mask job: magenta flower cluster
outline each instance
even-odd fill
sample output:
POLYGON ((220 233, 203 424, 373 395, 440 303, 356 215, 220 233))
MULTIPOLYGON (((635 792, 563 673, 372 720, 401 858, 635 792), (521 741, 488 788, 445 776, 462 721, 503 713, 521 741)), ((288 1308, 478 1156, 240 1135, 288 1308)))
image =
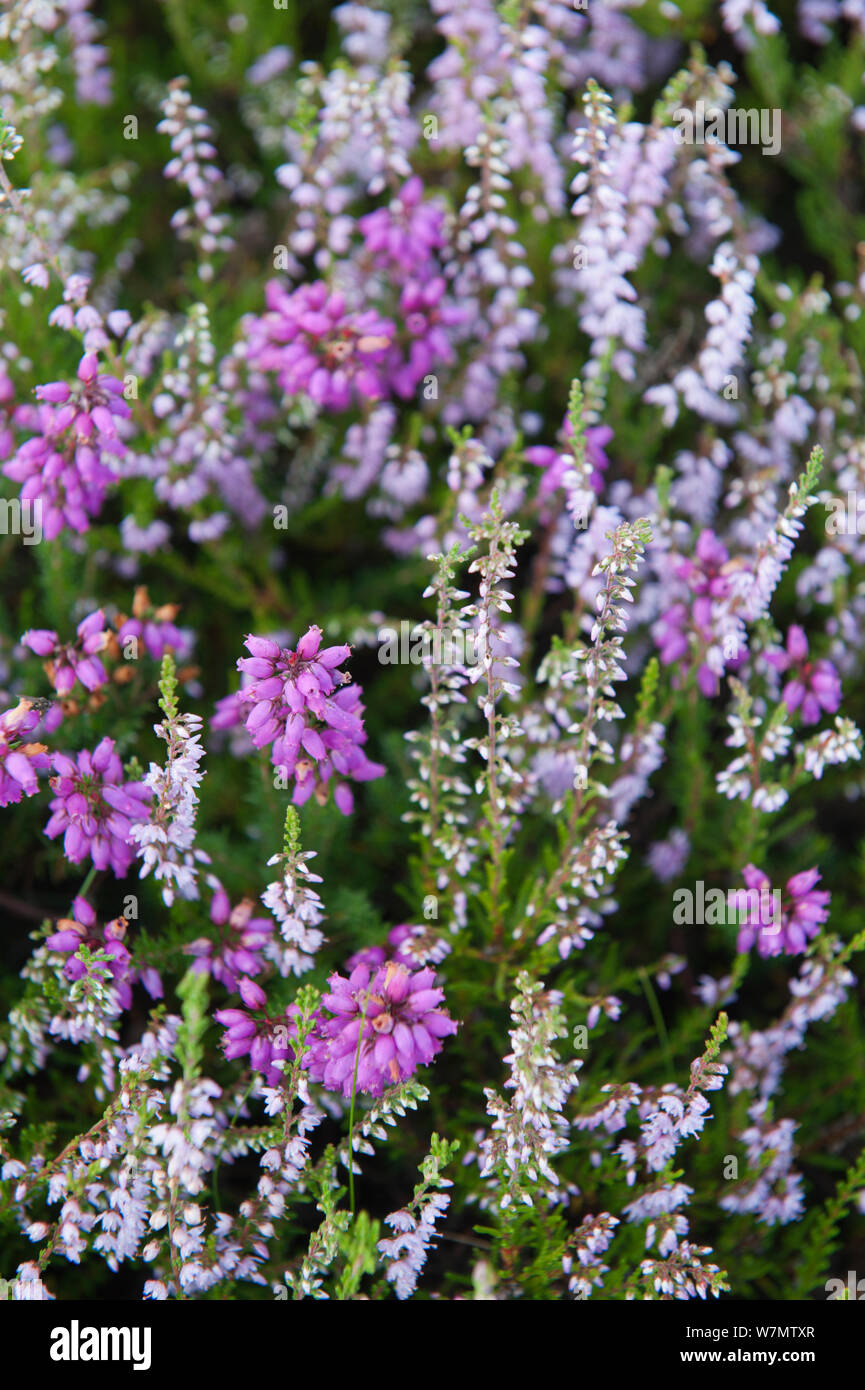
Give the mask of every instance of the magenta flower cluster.
POLYGON ((126 620, 117 630, 117 640, 121 647, 131 638, 137 639, 154 660, 160 661, 167 650, 182 658, 188 656, 191 644, 188 636, 172 622, 154 617, 137 618, 133 617, 126 620))
POLYGON ((101 610, 97 610, 78 624, 76 642, 68 644, 60 644, 56 631, 43 629, 30 629, 23 634, 21 642, 48 663, 49 680, 60 697, 69 695, 77 680, 89 691, 95 691, 105 684, 108 678, 98 655, 106 646, 110 636, 101 610))
POLYGON ((424 279, 429 266, 446 244, 443 207, 425 199, 423 181, 414 175, 405 184, 388 206, 377 209, 359 218, 358 227, 363 236, 365 249, 377 269, 402 272, 403 278, 424 279))
POLYGON ((404 327, 403 341, 389 357, 390 381, 394 393, 403 399, 411 397, 425 377, 440 365, 450 364, 454 358, 450 330, 463 322, 467 316, 464 310, 449 302, 446 296, 446 282, 440 274, 425 280, 415 279, 407 281, 400 294, 399 317, 404 327))
MULTIPOLYGON (((677 562, 674 573, 687 583, 692 595, 690 602, 680 601, 673 603, 661 616, 653 631, 663 665, 685 661, 690 655, 689 633, 695 633, 703 654, 713 641, 713 603, 726 599, 730 588, 730 557, 727 549, 711 530, 705 528, 698 537, 694 557, 677 562)), ((717 695, 719 686, 718 672, 703 659, 696 672, 699 689, 707 698, 717 695)), ((741 661, 743 654, 728 655, 726 665, 734 669, 741 661)))
POLYGON ((31 797, 39 790, 37 772, 50 768, 51 759, 45 746, 32 738, 39 728, 40 716, 28 701, 22 701, 13 709, 9 709, 0 714, 0 807, 18 803, 23 796, 31 797))
POLYGON ((250 324, 247 358, 258 369, 275 372, 278 383, 288 395, 305 394, 321 408, 336 411, 346 411, 355 400, 379 400, 388 392, 385 368, 395 333, 394 324, 369 310, 358 313, 348 310, 343 294, 331 292, 321 280, 289 293, 279 281, 270 281, 266 288, 267 313, 250 324))
POLYGON ((361 964, 368 966, 372 969, 376 969, 391 959, 412 969, 417 965, 412 958, 400 949, 406 943, 417 929, 408 924, 399 924, 389 931, 387 946, 373 945, 361 948, 347 959, 346 965, 351 970, 361 964))
POLYGON ((737 941, 737 949, 741 952, 749 952, 756 940, 758 952, 763 958, 786 954, 801 954, 829 916, 830 892, 815 888, 821 876, 817 868, 802 871, 789 879, 781 899, 781 912, 778 920, 767 874, 749 863, 742 872, 746 887, 751 892, 737 895, 737 902, 744 914, 737 941), (755 902, 754 889, 760 896, 755 902))
MULTIPOLYGON (((313 1032, 307 1037, 302 1063, 310 1079, 350 1099, 353 1091, 374 1095, 411 1077, 421 1065, 429 1064, 442 1049, 443 1039, 456 1033, 457 1025, 442 1007, 444 995, 431 968, 415 969, 394 959, 376 968, 364 963, 356 965, 347 979, 336 973, 329 978, 330 992, 323 996, 322 1009, 315 1012, 313 1032)), ((237 986, 244 1006, 218 1010, 213 1017, 226 1029, 222 1044, 227 1060, 249 1055, 251 1068, 262 1073, 270 1086, 279 1084, 283 1062, 295 1059, 297 1006, 293 1005, 281 1016, 268 1015, 266 991, 256 981, 243 977, 237 986)))
POLYGON ((110 867, 118 878, 124 877, 135 855, 135 848, 129 838, 132 825, 147 818, 151 789, 142 782, 124 780, 122 766, 112 739, 105 737, 92 752, 83 749, 74 757, 54 752, 51 762, 55 775, 49 782, 56 795, 50 804, 52 814, 45 829, 46 836, 53 839, 63 834, 65 856, 71 863, 79 863, 89 856, 97 869, 104 870, 110 867))
MULTIPOLYGON (((543 470, 539 488, 539 498, 544 499, 561 487, 569 470, 574 465, 566 442, 573 438, 573 425, 567 416, 562 425, 563 447, 559 449, 548 445, 536 445, 526 448, 525 457, 533 465, 543 470)), ((588 426, 585 431, 586 458, 591 466, 590 482, 593 489, 600 494, 609 462, 605 448, 612 438, 613 430, 608 426, 588 426)))
POLYGON ((41 505, 44 538, 55 539, 66 526, 81 534, 89 528, 90 520, 100 512, 107 488, 116 480, 116 462, 126 451, 117 423, 127 420, 132 412, 123 397, 123 383, 114 376, 99 373, 97 355, 87 352, 79 363, 76 387, 57 381, 35 388, 39 404, 20 406, 14 414, 15 423, 33 432, 2 469, 6 476, 22 484, 20 500, 41 505))
POLYGON ((153 999, 160 999, 163 995, 163 986, 158 972, 152 966, 139 971, 135 967, 131 953, 125 944, 127 922, 121 917, 99 926, 93 906, 80 895, 74 899, 71 918, 57 920, 57 930, 46 939, 46 945, 52 950, 68 956, 62 972, 73 983, 89 973, 89 967, 80 955, 81 948, 86 947, 91 951, 102 950, 109 958, 110 974, 120 1008, 125 1011, 132 1006, 132 985, 139 977, 153 999))
POLYGON ((384 767, 367 759, 363 751, 366 736, 362 719, 361 689, 338 669, 351 653, 347 644, 321 648, 322 631, 314 625, 302 636, 294 650, 280 647, 274 640, 249 635, 245 644, 251 656, 237 660, 238 668, 250 680, 238 694, 238 700, 250 707, 244 724, 256 748, 270 746, 273 765, 295 780, 294 803, 303 804, 314 794, 326 801, 329 783, 334 782, 334 802, 346 816, 353 810, 353 796, 345 780, 368 781, 384 774, 384 767))
POLYGON ((305 395, 322 409, 341 412, 356 404, 379 401, 392 394, 407 400, 434 367, 454 361, 453 331, 466 322, 469 313, 450 298, 437 254, 445 244, 443 211, 435 204, 424 201, 422 181, 413 176, 387 208, 379 208, 358 220, 366 254, 380 276, 382 292, 391 295, 392 317, 372 307, 350 306, 346 293, 319 280, 291 291, 276 279, 266 284, 266 313, 247 321, 247 361, 252 368, 276 374, 277 382, 288 395, 305 395), (393 294, 393 286, 400 286, 398 299, 393 294))
POLYGON ((767 661, 778 671, 788 676, 781 697, 790 713, 801 710, 803 724, 818 723, 824 712, 835 713, 841 704, 841 682, 834 665, 826 659, 809 662, 809 645, 803 629, 797 625, 791 625, 788 629, 784 651, 771 651, 766 654, 767 661))
POLYGON ((295 1005, 290 1006, 281 1015, 273 1016, 266 1013, 267 1001, 265 992, 257 982, 245 977, 239 981, 238 991, 245 1008, 230 1007, 216 1011, 214 1017, 226 1030, 222 1042, 225 1059, 232 1060, 248 1055, 252 1069, 263 1074, 268 1085, 275 1087, 283 1080, 282 1068, 285 1062, 293 1060, 295 1055, 292 1042, 296 1040, 295 1005))
POLYGON ((374 970, 362 963, 356 966, 347 979, 336 973, 329 978, 330 989, 321 1002, 332 1017, 321 1024, 311 1038, 308 1068, 311 1079, 350 1098, 356 1080, 356 1091, 375 1095, 413 1075, 420 1065, 429 1064, 442 1048, 442 1039, 457 1032, 457 1025, 443 1009, 444 991, 435 985, 435 972, 428 967, 415 971, 393 959, 374 970))
POLYGON ((254 902, 246 898, 233 908, 224 888, 220 885, 213 893, 210 911, 211 922, 218 928, 218 940, 203 935, 185 947, 186 953, 194 957, 193 969, 197 972, 207 974, 224 985, 229 991, 237 992, 242 976, 253 976, 261 973, 265 965, 264 948, 274 937, 275 924, 271 917, 254 916, 254 902))

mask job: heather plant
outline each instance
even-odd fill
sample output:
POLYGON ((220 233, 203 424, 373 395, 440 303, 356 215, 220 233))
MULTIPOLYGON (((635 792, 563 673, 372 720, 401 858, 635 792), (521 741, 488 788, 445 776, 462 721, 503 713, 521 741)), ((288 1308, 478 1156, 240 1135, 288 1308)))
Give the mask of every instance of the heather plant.
POLYGON ((865 10, 859 0, 672 4, 646 0, 393 0, 314 7, 217 0, 92 8, 86 0, 9 0, 0 18, 0 770, 4 950, 0 972, 0 1278, 15 1297, 186 1300, 817 1300, 865 1265, 865 1094, 863 996, 865 564, 863 378, 865 347, 865 10))

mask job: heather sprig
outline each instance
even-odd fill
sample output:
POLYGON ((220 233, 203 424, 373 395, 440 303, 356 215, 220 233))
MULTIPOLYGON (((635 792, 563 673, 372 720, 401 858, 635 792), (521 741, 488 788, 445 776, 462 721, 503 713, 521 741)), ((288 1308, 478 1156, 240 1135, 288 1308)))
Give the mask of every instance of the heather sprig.
POLYGON ((513 578, 516 565, 516 550, 528 534, 516 523, 505 519, 498 491, 493 491, 488 512, 478 526, 468 526, 469 537, 480 553, 470 562, 469 573, 479 573, 479 600, 462 608, 464 619, 476 619, 480 661, 469 673, 469 681, 478 687, 476 698, 486 723, 485 737, 465 739, 464 748, 481 756, 485 765, 483 775, 475 781, 475 791, 484 793, 486 826, 483 838, 489 850, 486 891, 482 898, 494 937, 501 937, 504 921, 502 899, 507 860, 506 847, 519 797, 520 776, 509 755, 509 748, 522 733, 517 717, 499 712, 502 697, 517 695, 520 687, 507 677, 520 663, 510 652, 510 640, 501 616, 510 613, 513 594, 505 585, 513 578))
POLYGON ((426 1261, 428 1252, 436 1237, 435 1222, 444 1216, 450 1203, 450 1197, 446 1190, 454 1185, 442 1172, 460 1149, 459 1141, 448 1142, 433 1132, 430 1142, 430 1151, 420 1166, 422 1181, 416 1185, 411 1201, 403 1208, 386 1216, 384 1220, 394 1233, 392 1237, 379 1240, 376 1248, 386 1264, 386 1278, 400 1300, 408 1298, 414 1291, 426 1261))
POLYGON ((149 818, 131 828, 130 838, 138 846, 137 855, 144 861, 139 875, 143 878, 152 873, 155 879, 162 882, 162 899, 169 908, 177 895, 189 901, 199 897, 198 877, 201 864, 210 864, 209 856, 195 844, 198 797, 196 792, 204 774, 198 768, 205 752, 200 743, 202 720, 200 716, 179 713, 176 668, 173 656, 167 650, 162 659, 159 687, 160 704, 166 719, 153 729, 167 744, 167 762, 164 768, 152 762, 144 784, 152 793, 149 818))
POLYGON ((494 1203, 503 1211, 518 1203, 532 1206, 537 1196, 549 1205, 567 1198, 557 1191, 560 1181, 552 1165, 554 1157, 567 1146, 569 1125, 564 1110, 566 1101, 578 1083, 579 1060, 562 1062, 553 1044, 568 1033, 561 1009, 562 996, 556 991, 547 991, 523 971, 516 980, 517 992, 510 1006, 514 1026, 510 1032, 511 1050, 504 1059, 511 1071, 505 1087, 514 1093, 507 1101, 491 1088, 486 1088, 487 1110, 493 1121, 489 1134, 480 1142, 480 1174, 489 1180, 490 1195, 484 1198, 485 1206, 494 1203))
POLYGON ((569 656, 560 648, 549 661, 545 671, 561 688, 571 722, 566 731, 572 738, 571 784, 564 801, 566 816, 559 830, 560 844, 559 863, 550 876, 534 886, 515 934, 522 937, 529 929, 538 933, 539 945, 554 940, 562 957, 585 944, 601 921, 592 903, 603 906, 603 896, 627 854, 624 834, 613 819, 604 820, 601 800, 607 790, 596 776, 595 765, 614 761, 613 747, 597 731, 600 723, 625 717, 614 697, 613 682, 624 680, 622 631, 626 630, 624 603, 633 603, 631 572, 637 570, 652 532, 646 519, 633 524, 623 523, 610 538, 611 550, 598 563, 594 572, 604 579, 596 600, 597 615, 591 626, 590 643, 573 648, 569 656), (584 811, 590 811, 594 822, 586 833, 584 811))
MULTIPOLYGON (((463 875, 474 861, 477 839, 470 831, 466 802, 472 792, 462 769, 468 759, 462 743, 462 719, 460 711, 467 701, 468 671, 462 666, 444 666, 432 660, 425 665, 430 688, 420 699, 429 716, 427 728, 406 733, 417 774, 407 781, 411 801, 416 808, 404 814, 406 822, 417 825, 422 884, 425 893, 448 894, 454 874, 463 875)), ((427 620, 423 630, 442 645, 447 635, 469 630, 462 603, 471 595, 453 584, 459 566, 473 554, 473 547, 464 551, 456 542, 448 552, 434 555, 435 574, 423 597, 436 599, 435 620, 427 620)))
POLYGON ((265 954, 275 960, 282 975, 300 975, 314 966, 313 958, 326 939, 318 926, 324 919, 323 906, 318 893, 311 885, 323 880, 309 869, 308 861, 315 857, 315 851, 301 851, 300 818, 295 808, 290 806, 286 809, 283 853, 268 860, 268 867, 279 863, 282 867, 281 878, 269 884, 262 896, 262 901, 277 921, 284 946, 279 946, 272 938, 264 947, 265 954))
POLYGON ((212 281, 215 272, 213 260, 217 254, 229 251, 234 243, 227 231, 229 218, 216 210, 222 194, 224 179, 218 168, 212 130, 201 107, 193 104, 184 78, 176 78, 169 85, 168 94, 161 103, 162 117, 156 129, 170 137, 173 157, 165 167, 164 176, 181 184, 190 195, 190 206, 179 209, 172 217, 172 225, 179 238, 193 242, 198 256, 198 274, 203 282, 212 281))

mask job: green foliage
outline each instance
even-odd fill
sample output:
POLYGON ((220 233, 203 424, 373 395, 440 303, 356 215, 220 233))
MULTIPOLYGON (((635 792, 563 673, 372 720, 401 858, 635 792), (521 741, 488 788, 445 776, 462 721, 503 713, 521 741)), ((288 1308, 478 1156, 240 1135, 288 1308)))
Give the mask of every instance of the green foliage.
POLYGON ((177 993, 182 1005, 182 1022, 178 1030, 177 1047, 177 1058, 182 1068, 184 1080, 188 1082, 195 1081, 200 1074, 202 1058, 204 1054, 203 1039, 210 1022, 208 1011, 208 976, 190 966, 177 986, 177 993))

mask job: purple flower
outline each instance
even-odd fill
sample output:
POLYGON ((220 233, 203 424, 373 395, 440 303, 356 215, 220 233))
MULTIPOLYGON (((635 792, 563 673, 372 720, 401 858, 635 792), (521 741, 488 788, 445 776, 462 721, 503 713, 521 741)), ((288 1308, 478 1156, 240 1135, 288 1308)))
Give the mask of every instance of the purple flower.
POLYGON ((704 529, 697 540, 694 559, 685 559, 676 566, 676 575, 687 580, 692 591, 704 600, 726 597, 729 591, 730 581, 726 568, 729 563, 729 554, 725 546, 710 529, 704 529))
MULTIPOLYGON (((684 659, 689 653, 688 629, 695 632, 703 655, 712 646, 719 661, 734 670, 744 662, 745 653, 728 657, 717 641, 713 623, 713 604, 728 597, 731 584, 730 570, 736 562, 731 562, 727 549, 711 530, 704 528, 697 540, 694 557, 681 560, 673 566, 675 575, 686 582, 693 595, 689 605, 682 601, 672 602, 652 629, 652 635, 659 649, 662 664, 667 665, 684 659)), ((718 671, 702 659, 697 668, 697 679, 700 690, 708 699, 718 694, 719 685, 718 671)))
POLYGON ((78 863, 89 855, 97 869, 104 870, 110 866, 117 877, 125 876, 134 857, 135 847, 128 837, 132 824, 147 819, 147 805, 153 793, 143 782, 124 781, 120 760, 114 751, 114 741, 105 737, 91 753, 84 749, 75 758, 56 752, 51 761, 56 774, 49 783, 56 794, 50 805, 53 813, 45 829, 46 836, 53 839, 64 833, 64 852, 69 862, 78 863))
POLYGON ((131 637, 141 643, 153 660, 160 661, 166 651, 171 651, 184 661, 190 655, 192 644, 189 634, 178 628, 174 622, 179 610, 179 605, 171 604, 153 606, 146 586, 138 586, 135 591, 130 618, 121 617, 117 631, 117 640, 122 649, 131 637))
POLYGON ((88 13, 89 0, 67 0, 65 7, 64 26, 71 49, 76 81, 76 101, 81 104, 89 102, 102 106, 110 105, 112 97, 112 73, 109 66, 110 50, 104 45, 95 41, 101 34, 100 21, 88 13))
POLYGON ((21 500, 41 503, 43 532, 47 540, 55 539, 66 526, 82 534, 89 528, 89 520, 100 512, 107 487, 116 480, 115 470, 104 459, 122 456, 127 450, 118 433, 117 420, 127 420, 132 412, 122 397, 122 383, 112 376, 98 374, 98 358, 90 352, 81 359, 77 373, 80 385, 73 388, 60 381, 35 388, 40 405, 20 408, 14 418, 35 432, 2 468, 6 476, 22 484, 21 500))
POLYGON ((9 421, 12 410, 11 403, 14 398, 15 392, 14 385, 4 370, 0 367, 0 460, 7 460, 14 450, 14 439, 12 431, 9 427, 9 421))
POLYGON ((415 968, 416 962, 399 950, 401 945, 412 937, 414 933, 418 929, 407 924, 398 924, 388 934, 388 942, 386 947, 374 945, 362 948, 347 959, 346 966, 352 970, 359 964, 364 964, 375 970, 389 960, 393 960, 411 969, 415 968))
POLYGON ((214 941, 209 937, 198 938, 184 948, 186 953, 195 957, 193 968, 196 972, 209 974, 231 991, 238 991, 240 977, 258 975, 264 967, 263 948, 274 936, 274 923, 272 919, 252 916, 255 904, 252 899, 245 898, 233 909, 225 889, 220 886, 214 891, 210 913, 211 920, 218 929, 218 939, 214 941))
POLYGON ((347 979, 335 973, 329 979, 330 993, 323 995, 322 1004, 334 1016, 321 1023, 311 1038, 308 1068, 311 1079, 323 1083, 327 1089, 341 1091, 345 1098, 351 1097, 357 1064, 356 1091, 379 1096, 385 1088, 410 1078, 421 1064, 427 1064, 441 1051, 443 1038, 457 1032, 457 1024, 439 1007, 445 998, 442 989, 435 987, 435 971, 426 968, 415 972, 392 959, 372 973, 368 965, 358 964, 347 979))
POLYGON ((21 642, 35 653, 47 660, 46 669, 51 684, 61 697, 69 696, 77 678, 88 691, 94 691, 107 682, 108 677, 97 654, 103 650, 111 638, 102 611, 98 610, 78 624, 76 643, 60 644, 55 631, 31 628, 22 635, 21 642))
POLYGON ((748 892, 741 890, 736 895, 736 909, 744 915, 737 941, 737 948, 740 953, 748 951, 757 939, 759 953, 763 958, 784 954, 800 954, 806 949, 807 941, 817 935, 821 924, 828 919, 828 907, 831 897, 828 891, 815 889, 821 877, 817 867, 798 873, 788 880, 785 893, 780 895, 780 915, 777 910, 778 900, 771 891, 768 876, 750 863, 742 871, 748 892))
POLYGON ((133 618, 123 623, 117 633, 117 640, 121 646, 131 637, 138 639, 152 658, 159 662, 166 650, 186 656, 189 652, 190 646, 187 636, 170 621, 144 621, 133 618))
POLYGON ((254 981, 244 978, 239 982, 239 992, 245 1008, 229 1008, 216 1011, 213 1017, 227 1030, 221 1042, 226 1059, 231 1060, 249 1054, 251 1068, 264 1074, 268 1086, 277 1087, 283 1079, 282 1069, 276 1064, 294 1059, 292 1040, 296 1040, 296 1024, 292 1018, 298 1013, 296 1004, 288 1007, 282 1015, 271 1017, 265 1013, 267 1002, 264 990, 254 981))
MULTIPOLYGON (((127 620, 118 628, 117 639, 122 648, 131 637, 137 639, 154 660, 160 661, 166 651, 171 651, 183 658, 189 655, 191 645, 188 636, 167 619, 161 620, 132 618, 127 620)), ((175 605, 167 605, 167 609, 176 610, 175 605)))
POLYGON ((689 648, 687 629, 689 613, 686 603, 678 602, 671 605, 661 616, 653 629, 653 637, 659 649, 662 664, 666 666, 687 656, 689 648))
POLYGON ((388 364, 391 384, 395 393, 404 399, 409 398, 422 380, 436 365, 450 363, 454 356, 447 328, 463 322, 467 317, 466 311, 452 304, 443 302, 446 285, 443 276, 435 275, 425 281, 409 281, 402 290, 400 301, 400 316, 407 340, 405 358, 396 347, 388 364))
POLYGON ((360 218, 358 225, 376 268, 402 271, 402 278, 416 276, 429 268, 435 254, 445 245, 443 208, 435 203, 423 200, 423 183, 418 176, 409 179, 387 208, 380 208, 360 218))
MULTIPOLYGON (((78 953, 83 946, 95 952, 101 948, 110 958, 110 971, 120 1007, 125 1010, 131 1006, 133 973, 131 956, 124 942, 127 923, 121 916, 99 928, 94 910, 84 898, 77 896, 73 903, 73 918, 57 920, 57 931, 46 939, 46 946, 69 957, 64 967, 64 974, 71 981, 76 981, 88 974, 89 968, 78 953)), ((149 990, 154 997, 161 997, 162 989, 158 975, 153 972, 158 990, 149 990)))
POLYGON ((388 393, 386 365, 396 331, 392 322, 380 318, 373 310, 357 313, 348 310, 343 295, 329 290, 320 280, 289 293, 279 281, 270 281, 265 289, 268 312, 248 324, 249 344, 247 354, 250 365, 275 372, 281 389, 292 395, 304 393, 319 407, 337 412, 349 409, 354 399, 379 400, 388 393))
POLYGON ((215 711, 210 720, 211 729, 220 730, 234 728, 245 722, 246 712, 241 690, 223 697, 216 702, 215 711))
POLYGON ((0 714, 0 808, 20 802, 22 795, 32 796, 39 790, 36 772, 50 767, 51 759, 44 745, 38 742, 31 742, 29 736, 35 732, 40 723, 40 715, 28 700, 21 700, 17 706, 0 714))
MULTIPOLYGON (((238 696, 250 709, 244 725, 256 747, 272 746, 272 764, 295 779, 294 803, 300 805, 314 793, 324 803, 332 775, 363 782, 383 775, 385 768, 368 760, 361 749, 366 740, 362 719, 361 689, 356 685, 343 684, 351 678, 337 669, 351 654, 347 645, 320 648, 322 631, 314 625, 301 637, 295 650, 282 648, 275 641, 250 635, 244 644, 252 655, 238 660, 238 667, 249 680, 238 696)), ((353 810, 353 796, 341 780, 334 786, 334 800, 343 815, 353 810)))
POLYGON ((790 713, 801 707, 803 724, 819 723, 823 711, 834 713, 839 709, 841 698, 841 682, 834 665, 828 660, 808 661, 809 645, 803 629, 795 624, 788 628, 785 651, 773 651, 766 654, 766 660, 780 672, 789 672, 791 677, 783 688, 782 699, 790 713))
POLYGON ((674 829, 666 839, 652 844, 645 855, 646 861, 660 882, 668 882, 679 876, 684 868, 690 853, 690 842, 688 834, 683 829, 674 829))
MULTIPOLYGON (((543 445, 526 448, 525 456, 528 461, 544 470, 539 489, 539 495, 542 500, 561 486, 567 473, 573 466, 571 457, 567 449, 543 445)), ((612 438, 613 432, 610 426, 589 426, 585 431, 586 457, 592 468, 590 480, 592 488, 599 494, 603 486, 603 475, 610 463, 604 449, 612 438)), ((562 433, 567 440, 573 437, 573 426, 567 416, 563 422, 562 433)))

